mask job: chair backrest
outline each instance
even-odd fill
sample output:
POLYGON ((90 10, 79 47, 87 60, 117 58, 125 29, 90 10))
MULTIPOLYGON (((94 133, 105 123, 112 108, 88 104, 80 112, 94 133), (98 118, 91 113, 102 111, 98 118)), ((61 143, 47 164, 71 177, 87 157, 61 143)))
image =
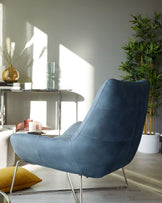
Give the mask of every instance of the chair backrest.
POLYGON ((88 113, 80 126, 73 136, 72 139, 72 145, 76 160, 78 160, 83 174, 88 176, 95 177, 101 177, 128 164, 133 158, 138 148, 142 133, 146 114, 148 105, 149 91, 149 80, 142 80, 135 82, 124 81, 120 81, 115 79, 108 79, 103 85, 100 89, 88 113))

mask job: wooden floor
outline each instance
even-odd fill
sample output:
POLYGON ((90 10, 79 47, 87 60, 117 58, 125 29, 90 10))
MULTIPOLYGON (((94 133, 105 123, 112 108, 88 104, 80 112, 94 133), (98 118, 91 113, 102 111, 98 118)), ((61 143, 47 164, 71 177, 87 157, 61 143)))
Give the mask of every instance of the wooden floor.
MULTIPOLYGON (((86 191, 83 193, 84 203, 109 203, 107 202, 116 203, 121 203, 130 202, 137 203, 143 202, 158 203, 162 202, 162 154, 155 154, 151 155, 147 154, 137 153, 133 161, 129 165, 125 167, 125 170, 129 185, 127 189, 113 189, 97 191, 86 191)), ((66 177, 66 173, 43 167, 30 165, 26 165, 25 167, 43 179, 42 182, 23 192, 46 190, 55 189, 70 188, 66 177)), ((73 196, 71 192, 59 192, 55 193, 51 192, 47 193, 41 192, 43 193, 28 195, 15 195, 10 197, 12 203, 71 203, 75 202, 73 196)), ((93 187, 106 186, 111 187, 118 186, 122 186, 124 183, 123 175, 121 170, 115 172, 100 179, 83 178, 83 187, 93 187)), ((79 179, 77 175, 72 175, 71 177, 75 187, 79 187, 79 179)))

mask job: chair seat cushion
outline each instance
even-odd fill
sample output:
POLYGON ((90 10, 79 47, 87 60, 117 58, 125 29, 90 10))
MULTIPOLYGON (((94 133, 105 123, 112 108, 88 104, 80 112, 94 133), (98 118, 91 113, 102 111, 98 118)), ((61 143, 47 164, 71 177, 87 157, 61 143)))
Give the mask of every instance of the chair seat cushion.
MULTIPOLYGON (((14 186, 13 191, 19 190, 31 187, 33 185, 34 185, 42 180, 34 174, 30 172, 27 169, 20 167, 19 166, 17 172, 14 186)), ((15 169, 15 167, 10 167, 6 168, 0 169, 0 190, 7 193, 8 192, 10 191, 11 186, 14 173, 15 169)))

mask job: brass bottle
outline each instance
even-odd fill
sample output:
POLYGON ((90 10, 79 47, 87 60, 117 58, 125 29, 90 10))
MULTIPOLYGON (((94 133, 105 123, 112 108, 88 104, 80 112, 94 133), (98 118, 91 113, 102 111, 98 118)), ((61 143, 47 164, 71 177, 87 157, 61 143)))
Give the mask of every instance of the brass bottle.
POLYGON ((8 68, 6 68, 3 72, 2 77, 5 82, 17 82, 19 78, 19 72, 16 68, 15 69, 11 63, 8 68))

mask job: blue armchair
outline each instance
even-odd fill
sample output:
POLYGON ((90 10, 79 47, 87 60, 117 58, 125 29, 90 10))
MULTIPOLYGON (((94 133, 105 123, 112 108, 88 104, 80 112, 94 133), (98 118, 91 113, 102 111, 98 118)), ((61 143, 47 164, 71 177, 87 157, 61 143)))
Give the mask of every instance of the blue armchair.
MULTIPOLYGON (((33 164, 37 164, 67 172, 89 177, 98 178, 102 177, 129 164, 135 155, 141 138, 147 110, 149 93, 149 84, 148 80, 143 80, 135 82, 122 81, 114 79, 108 79, 102 86, 98 92, 94 101, 90 109, 85 118, 82 122, 78 122, 74 124, 62 135, 54 138, 30 134, 15 134, 11 136, 11 141, 12 145, 19 157, 25 161, 33 164)), ((80 202, 82 202, 82 183, 81 181, 80 196, 80 202)), ((15 171, 15 177, 16 175, 16 169, 15 171)))

